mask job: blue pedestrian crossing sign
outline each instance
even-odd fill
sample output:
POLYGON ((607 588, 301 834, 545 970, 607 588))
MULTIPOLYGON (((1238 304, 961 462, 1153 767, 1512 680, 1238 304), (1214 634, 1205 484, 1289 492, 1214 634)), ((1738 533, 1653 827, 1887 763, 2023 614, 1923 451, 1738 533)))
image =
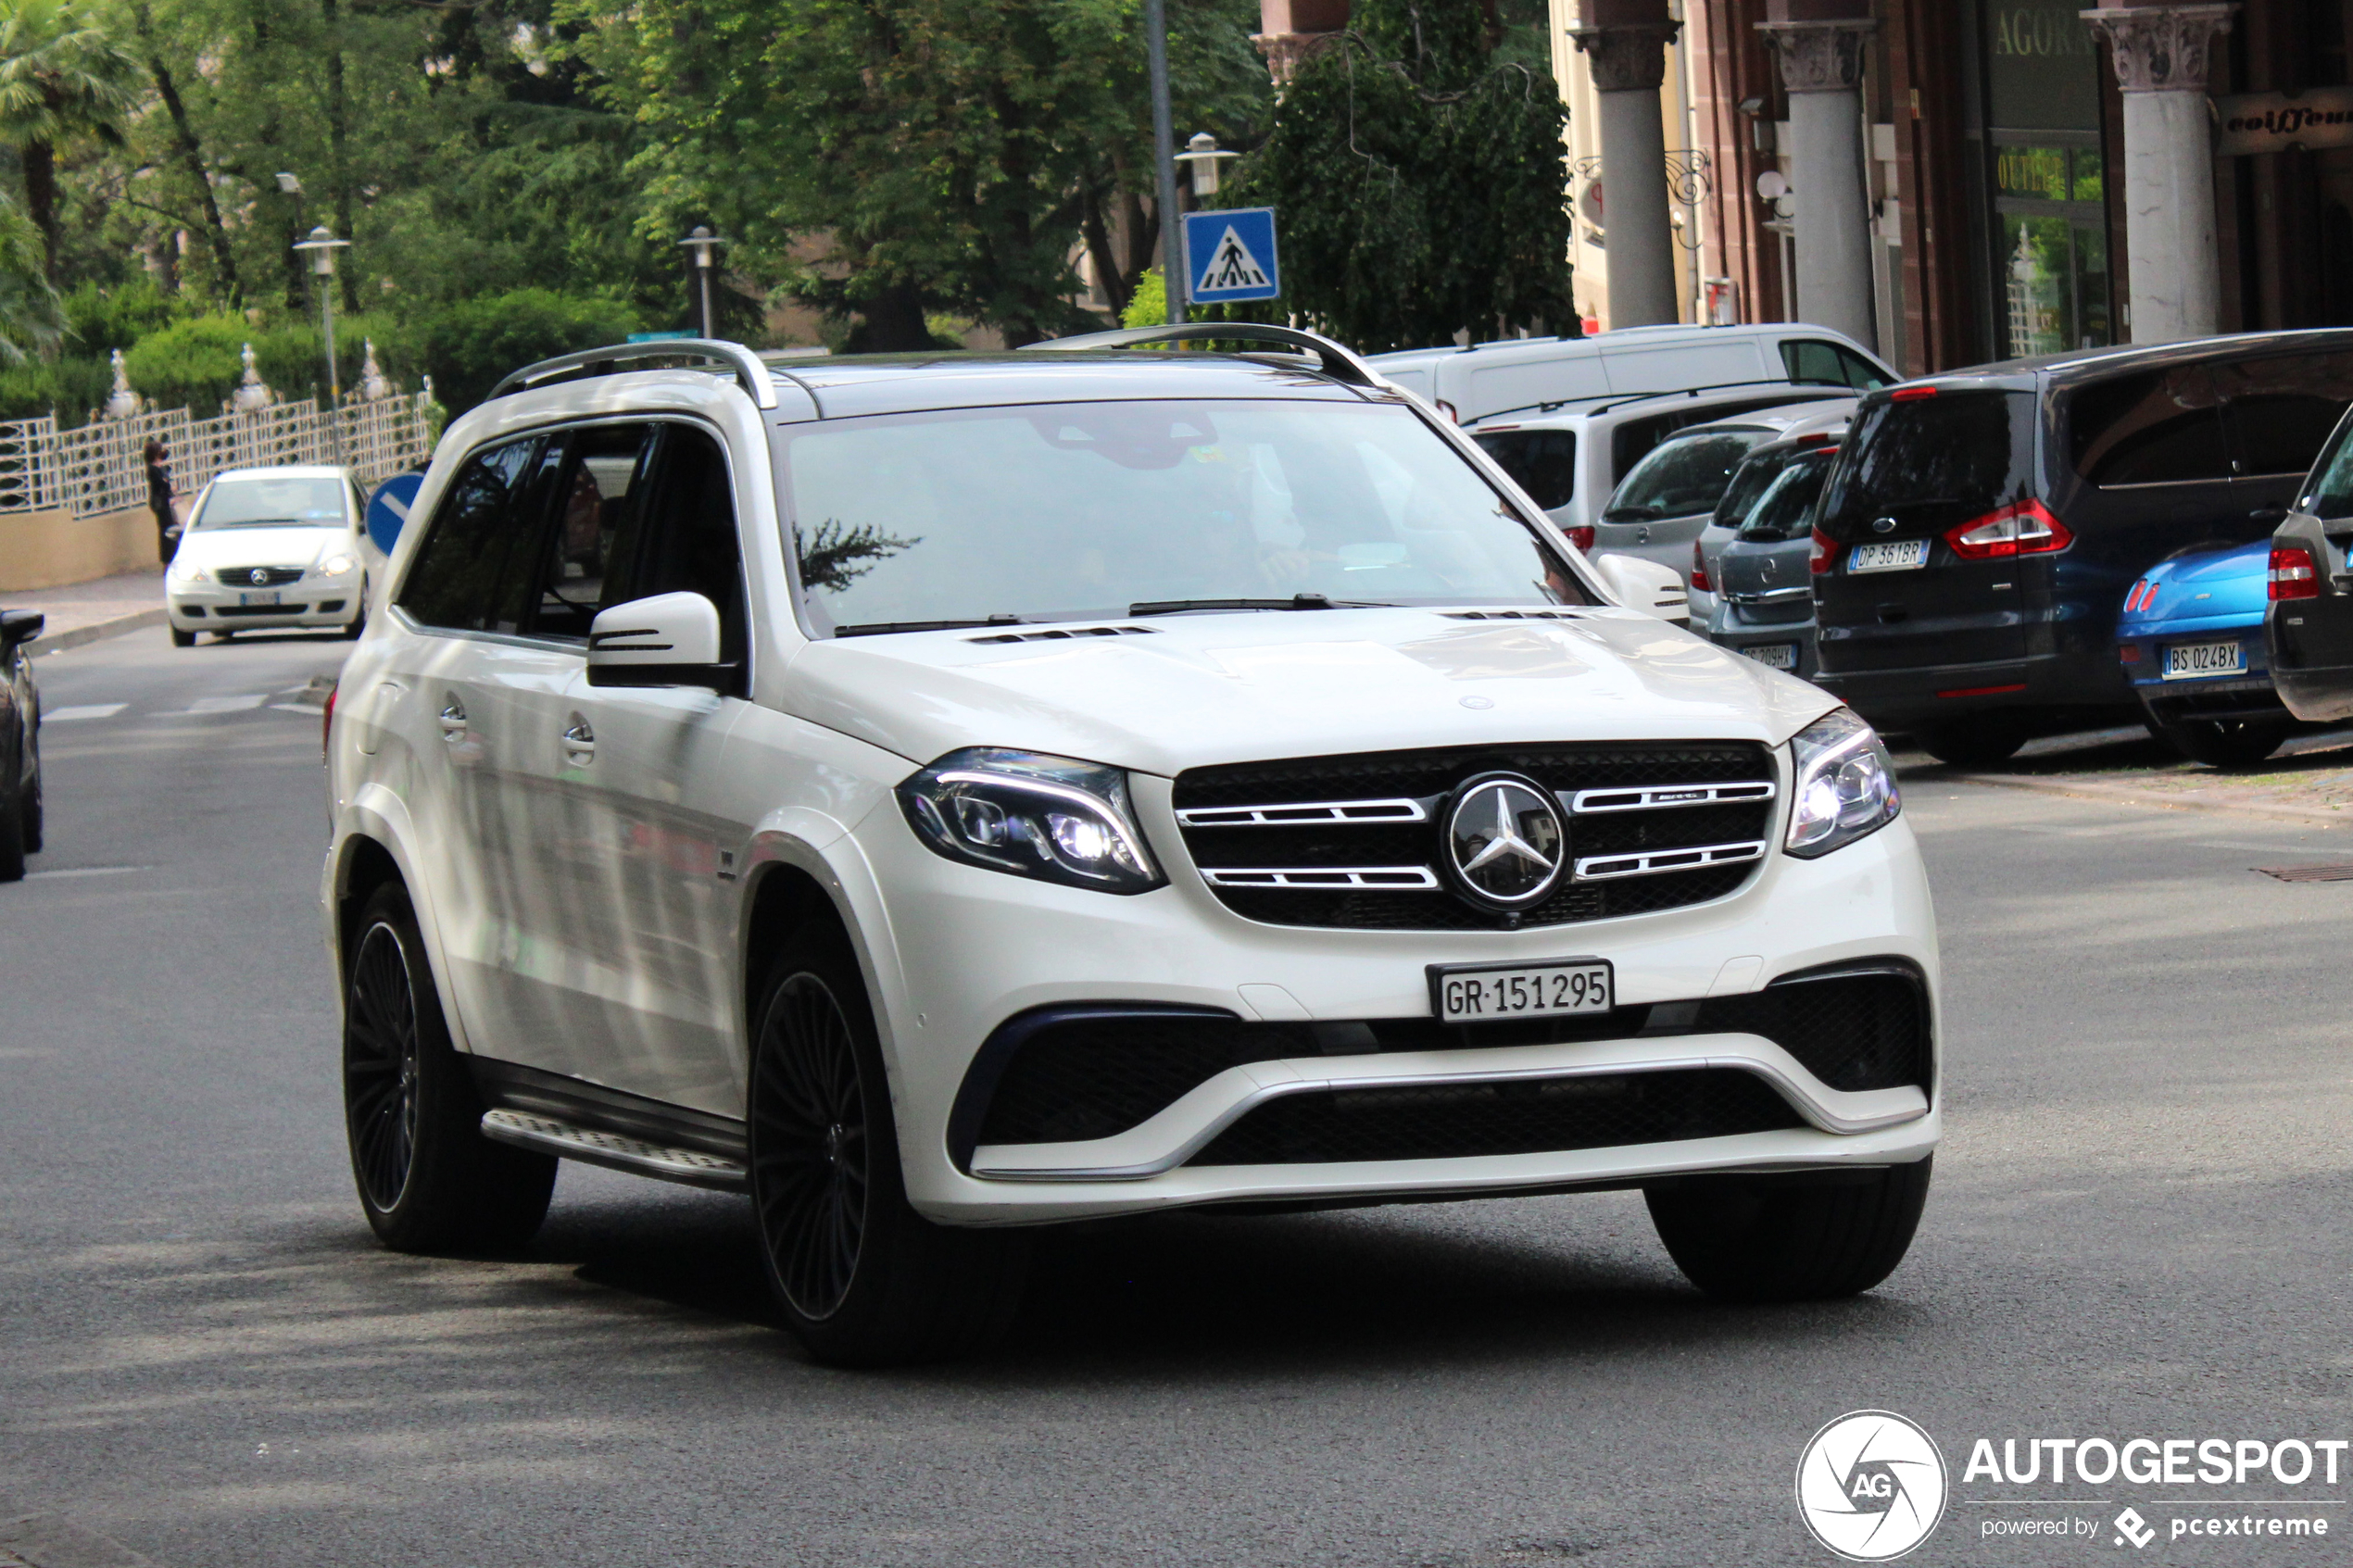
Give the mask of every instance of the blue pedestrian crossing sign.
POLYGON ((1201 304, 1277 298, 1280 292, 1274 208, 1252 208, 1185 214, 1185 241, 1188 272, 1188 301, 1201 304))

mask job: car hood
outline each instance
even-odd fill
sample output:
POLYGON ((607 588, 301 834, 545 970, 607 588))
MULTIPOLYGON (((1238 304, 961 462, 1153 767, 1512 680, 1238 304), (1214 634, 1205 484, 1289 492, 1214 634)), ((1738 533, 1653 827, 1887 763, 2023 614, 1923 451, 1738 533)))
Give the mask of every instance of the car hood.
POLYGON ((2268 537, 2248 544, 2181 556, 2158 564, 2144 574, 2143 582, 2154 584, 2154 594, 2127 594, 2134 608, 2120 619, 2120 634, 2128 635, 2181 621, 2208 621, 2217 617, 2244 616, 2259 621, 2266 609, 2271 541, 2268 537))
POLYGON ((1564 620, 1471 620, 1437 610, 1393 608, 1177 616, 1005 633, 980 630, 886 634, 810 643, 786 671, 786 706, 799 716, 925 763, 964 746, 1036 749, 1167 776, 1201 764, 1390 749, 1573 740, 1750 739, 1776 745, 1837 704, 1828 695, 1637 611, 1610 608, 1575 612, 1564 620))
POLYGON ((237 527, 190 530, 183 533, 175 560, 208 569, 222 565, 308 567, 324 555, 341 550, 358 555, 359 545, 347 530, 338 527, 300 526, 296 527, 237 527))

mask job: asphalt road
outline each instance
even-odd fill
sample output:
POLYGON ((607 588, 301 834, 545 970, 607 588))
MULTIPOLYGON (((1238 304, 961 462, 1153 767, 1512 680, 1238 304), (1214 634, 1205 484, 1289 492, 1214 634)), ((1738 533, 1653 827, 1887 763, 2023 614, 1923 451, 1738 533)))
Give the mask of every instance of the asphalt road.
POLYGON ((342 645, 304 639, 175 651, 153 630, 44 659, 51 844, 28 882, 0 891, 0 1512, 48 1511, 170 1567, 409 1563, 1504 1565, 1830 1562, 1798 1522, 1791 1476, 1807 1436, 1843 1411, 1885 1407, 1922 1423, 1952 1464, 1954 1506, 1911 1562, 2078 1562, 2112 1543, 1984 1537, 2025 1496, 2122 1501, 2334 1499, 2328 1542, 2162 1545, 2151 1554, 2218 1562, 2341 1561, 2353 1486, 1990 1488, 1959 1474, 1975 1436, 2353 1436, 2346 974, 2353 884, 2284 884, 2249 867, 2353 859, 2353 836, 2212 813, 2170 813, 1910 777, 1907 808, 1934 871, 1948 966, 1948 1145, 1913 1257, 1879 1292, 1838 1305, 1737 1310, 1709 1304, 1681 1284, 1630 1194, 1265 1218, 1179 1217, 1055 1234, 1013 1346, 985 1362, 877 1376, 812 1368, 768 1323, 743 1202, 567 1166, 547 1231, 520 1261, 426 1261, 378 1250, 351 1197, 336 1101, 333 1000, 314 902, 325 817, 308 681, 335 668, 342 645))

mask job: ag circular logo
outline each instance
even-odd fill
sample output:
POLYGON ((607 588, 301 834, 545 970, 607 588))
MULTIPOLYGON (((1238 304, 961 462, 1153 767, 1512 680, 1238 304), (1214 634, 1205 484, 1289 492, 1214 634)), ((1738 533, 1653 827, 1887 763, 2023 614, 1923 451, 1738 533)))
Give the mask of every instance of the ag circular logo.
POLYGON ((1941 1451, 1924 1430, 1902 1415, 1881 1411, 1861 1411, 1843 1415, 1821 1428, 1806 1446, 1796 1474, 1796 1500, 1808 1529, 1826 1549, 1849 1561, 1874 1562, 1899 1558, 1924 1540, 1936 1525, 1947 1502, 1948 1481, 1941 1451))
POLYGON ((1549 793, 1519 775, 1500 774, 1471 782, 1457 797, 1446 824, 1448 859, 1459 885, 1479 901, 1502 909, 1518 909, 1541 899, 1557 881, 1564 859, 1564 833, 1557 804, 1549 793))

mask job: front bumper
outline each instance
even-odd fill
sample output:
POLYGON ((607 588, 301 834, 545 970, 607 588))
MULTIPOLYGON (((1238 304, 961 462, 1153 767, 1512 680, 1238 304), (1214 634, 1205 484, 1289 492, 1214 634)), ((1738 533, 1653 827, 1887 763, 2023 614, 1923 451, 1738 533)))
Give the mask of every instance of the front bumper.
POLYGON ((1226 909, 1183 859, 1165 780, 1134 777, 1137 806, 1152 846, 1168 859, 1169 886, 1129 898, 1063 888, 947 862, 920 846, 893 809, 873 812, 853 832, 862 900, 889 905, 855 910, 867 946, 911 1201, 933 1220, 967 1224, 1038 1223, 1225 1201, 1309 1202, 1629 1184, 1682 1173, 1906 1163, 1932 1150, 1939 1128, 1935 1085, 1842 1095, 1761 1035, 1729 1034, 1315 1057, 1253 1062, 1217 1074, 1120 1135, 1067 1144, 978 1145, 964 1169, 951 1145, 950 1117, 980 1047, 1007 1020, 1034 1009, 1131 1003, 1217 1010, 1249 1022, 1296 1022, 1429 1017, 1427 964, 1603 957, 1613 962, 1621 1006, 1751 992, 1800 969, 1882 957, 1907 959, 1926 976, 1934 1039, 1937 957, 1929 889, 1905 822, 1811 862, 1772 853, 1740 891, 1704 905, 1539 930, 1460 932, 1315 929, 1259 924, 1226 909), (1546 1080, 1709 1067, 1753 1074, 1786 1100, 1803 1124, 1731 1135, 1535 1153, 1269 1165, 1186 1163, 1227 1126, 1270 1099, 1344 1089, 1546 1080))
POLYGON ((276 594, 281 602, 274 606, 253 606, 244 601, 258 591, 222 586, 212 583, 166 583, 167 616, 171 628, 184 632, 230 632, 270 629, 321 629, 347 627, 362 614, 365 601, 365 583, 358 572, 333 577, 309 576, 277 588, 259 591, 276 594))

